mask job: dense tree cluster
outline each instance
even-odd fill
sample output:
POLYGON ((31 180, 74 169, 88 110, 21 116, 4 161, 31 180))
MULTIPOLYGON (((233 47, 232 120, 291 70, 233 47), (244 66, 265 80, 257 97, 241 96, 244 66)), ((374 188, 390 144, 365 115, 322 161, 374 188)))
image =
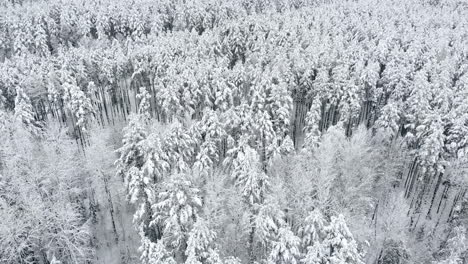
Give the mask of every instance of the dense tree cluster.
POLYGON ((467 190, 468 94, 468 4, 458 0, 395 0, 321 1, 303 0, 165 1, 23 0, 0 3, 0 213, 7 220, 0 223, 0 263, 90 263, 105 260, 104 251, 118 250, 121 263, 415 263, 460 263, 466 259, 467 190), (125 227, 134 225, 133 233, 125 227))

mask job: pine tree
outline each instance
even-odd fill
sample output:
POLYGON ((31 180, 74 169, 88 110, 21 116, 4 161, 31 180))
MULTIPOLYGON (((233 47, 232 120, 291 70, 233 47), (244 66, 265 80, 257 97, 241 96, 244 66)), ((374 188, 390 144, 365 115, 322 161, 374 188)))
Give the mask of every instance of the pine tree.
POLYGON ((279 153, 280 152, 278 139, 273 127, 270 114, 266 111, 260 111, 254 116, 254 120, 256 120, 253 125, 256 141, 257 148, 260 150, 260 158, 263 170, 266 171, 267 164, 270 162, 275 153, 279 153))
POLYGON ((117 151, 120 155, 119 159, 116 162, 119 174, 123 177, 128 172, 130 168, 135 167, 139 170, 143 165, 145 160, 146 154, 145 152, 144 141, 147 137, 146 127, 144 123, 139 115, 131 115, 129 118, 129 122, 127 126, 123 129, 123 138, 122 140, 123 146, 119 149, 117 151))
POLYGON ((152 205, 154 213, 151 225, 162 225, 163 240, 166 245, 175 250, 175 253, 178 258, 183 258, 187 245, 190 230, 198 217, 202 202, 199 195, 199 190, 193 186, 191 182, 186 178, 189 176, 180 174, 181 175, 174 175, 163 184, 162 189, 163 191, 158 193, 157 202, 152 205))
POLYGON ((357 244, 347 226, 343 215, 339 215, 338 217, 332 217, 330 224, 326 229, 327 234, 324 240, 324 244, 328 245, 330 252, 328 258, 329 263, 334 264, 343 264, 348 263, 363 264, 361 253, 358 251, 357 244))
POLYGON ((255 150, 247 146, 243 151, 238 153, 236 158, 233 164, 233 169, 232 176, 235 180, 235 184, 239 187, 242 194, 246 200, 249 205, 261 204, 263 201, 269 184, 268 177, 260 168, 259 157, 255 150))
POLYGON ((307 249, 312 246, 313 246, 323 238, 325 233, 325 226, 326 222, 320 210, 316 209, 311 211, 307 217, 306 217, 304 222, 302 226, 299 230, 302 240, 302 248, 307 249))
POLYGON ((267 248, 271 247, 272 243, 275 241, 277 241, 279 229, 287 224, 283 221, 285 216, 283 211, 279 207, 278 202, 273 200, 271 196, 264 203, 259 205, 255 206, 255 215, 251 216, 254 220, 251 224, 254 228, 254 233, 256 241, 260 242, 263 247, 267 248))
POLYGON ((140 114, 129 115, 129 123, 124 129, 124 133, 122 142, 123 146, 117 150, 120 155, 118 160, 115 162, 117 166, 117 174, 123 178, 126 184, 127 190, 127 196, 130 202, 136 206, 136 211, 134 214, 133 222, 141 237, 143 244, 147 242, 155 243, 161 234, 158 228, 150 225, 153 218, 153 211, 151 207, 155 199, 155 195, 154 183, 162 177, 162 173, 170 166, 163 160, 153 153, 161 153, 160 142, 158 139, 150 141, 146 127, 147 117, 142 107, 140 114))
POLYGON ((308 264, 332 263, 336 264, 353 263, 363 264, 362 257, 357 247, 357 244, 347 226, 343 216, 341 215, 337 217, 333 216, 332 215, 330 223, 326 223, 325 219, 319 211, 315 210, 314 209, 306 219, 300 231, 302 238, 302 248, 306 250, 305 256, 303 257, 302 262, 308 264))
POLYGON ((269 263, 275 263, 294 264, 299 263, 299 259, 300 253, 299 251, 300 239, 292 232, 288 226, 284 226, 278 229, 277 240, 272 242, 272 249, 269 255, 269 263))
POLYGON ((162 141, 163 152, 167 159, 166 159, 170 166, 170 170, 176 172, 185 172, 189 171, 189 166, 193 161, 193 156, 199 143, 199 132, 188 129, 186 129, 180 122, 176 121, 171 124, 170 134, 169 132, 162 141))
POLYGON ((382 109, 381 115, 375 124, 379 133, 386 139, 392 139, 397 137, 399 130, 400 116, 398 104, 394 102, 390 102, 385 105, 382 109))
POLYGON ((286 135, 286 136, 283 141, 280 147, 281 154, 282 154, 286 155, 294 152, 295 148, 294 149, 294 144, 292 140, 289 136, 290 135, 286 135))
POLYGON ((306 124, 304 128, 305 132, 305 136, 304 145, 305 148, 309 148, 317 147, 319 143, 321 134, 319 123, 321 118, 321 101, 319 98, 315 98, 313 101, 310 109, 306 116, 306 124))
POLYGON ((88 129, 89 123, 91 118, 94 111, 91 101, 86 95, 75 83, 71 82, 67 82, 63 84, 64 93, 63 98, 66 103, 67 107, 72 113, 76 119, 76 126, 84 132, 88 129))
MULTIPOLYGON (((271 222, 270 218, 266 214, 263 218, 260 210, 257 208, 263 204, 269 183, 268 176, 262 171, 259 156, 256 151, 247 145, 246 138, 242 138, 238 147, 229 151, 227 155, 236 155, 230 158, 232 163, 231 176, 234 180, 235 185, 237 186, 248 208, 249 226, 248 237, 248 252, 250 261, 254 261, 256 257, 254 251, 255 236, 257 232, 270 232, 270 227, 266 226, 266 230, 258 230, 259 225, 267 224, 271 222)), ((264 238, 260 238, 262 241, 264 238)))
POLYGON ((217 264, 223 264, 219 256, 219 255, 214 247, 214 239, 216 238, 216 234, 214 231, 210 230, 205 220, 199 217, 194 224, 193 227, 188 236, 187 247, 185 254, 187 255, 187 259, 185 263, 196 264, 202 263, 217 264))
POLYGON ((139 250, 141 253, 140 261, 144 264, 178 264, 171 255, 172 255, 166 248, 161 239, 155 243, 146 238, 142 235, 142 244, 139 250))
POLYGON ((292 98, 288 92, 286 84, 282 82, 275 77, 272 83, 267 100, 266 108, 270 113, 274 131, 280 140, 287 134, 289 130, 290 120, 290 114, 292 107, 292 98))
POLYGON ((40 127, 36 125, 37 122, 35 121, 33 109, 29 98, 22 88, 17 88, 17 94, 15 98, 15 111, 14 116, 17 122, 23 126, 29 131, 35 135, 37 135, 40 131, 40 127))
POLYGON ((202 119, 197 125, 197 133, 192 133, 200 136, 200 142, 203 138, 203 143, 201 143, 200 148, 195 160, 194 167, 196 168, 201 172, 206 172, 207 169, 212 169, 215 162, 219 161, 220 155, 218 148, 224 138, 226 138, 227 134, 224 129, 223 125, 220 121, 218 115, 214 111, 206 109, 202 119))
POLYGON ((148 123, 151 118, 151 107, 150 102, 151 96, 147 91, 145 87, 140 87, 139 93, 136 97, 140 100, 138 107, 138 114, 142 117, 146 124, 147 123, 148 123))

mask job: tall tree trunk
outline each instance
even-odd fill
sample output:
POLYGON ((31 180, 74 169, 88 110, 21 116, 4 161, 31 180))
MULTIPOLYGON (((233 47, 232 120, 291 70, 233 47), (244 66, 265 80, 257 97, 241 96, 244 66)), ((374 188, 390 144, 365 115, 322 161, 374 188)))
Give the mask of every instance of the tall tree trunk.
POLYGON ((254 242, 255 228, 254 215, 255 213, 253 209, 251 207, 251 211, 252 213, 250 217, 250 225, 251 225, 249 233, 248 244, 248 249, 249 263, 254 263, 256 259, 255 253, 254 250, 254 242))
POLYGON ((456 206, 457 206, 459 201, 464 197, 466 193, 466 189, 460 189, 455 198, 452 205, 451 209, 449 213, 449 218, 448 216, 447 222, 451 222, 453 218, 456 206))
POLYGON ((103 171, 100 171, 104 182, 104 186, 108 201, 109 205, 109 209, 111 218, 111 222, 113 230, 115 236, 115 240, 116 244, 118 243, 119 239, 118 233, 116 227, 114 213, 114 209, 112 197, 110 190, 108 181, 108 177, 105 175, 103 171))
POLYGON ((266 141, 265 136, 263 130, 261 136, 262 141, 261 152, 261 160, 262 168, 263 172, 267 173, 267 165, 266 148, 266 141))
POLYGON ((408 182, 409 184, 405 192, 405 197, 408 198, 410 197, 416 181, 417 176, 419 172, 419 167, 416 159, 415 158, 414 168, 410 171, 409 175, 410 179, 408 182))
POLYGON ((440 185, 442 181, 443 173, 441 173, 443 172, 439 173, 435 188, 432 196, 429 209, 426 216, 426 219, 431 219, 432 207, 433 209, 434 202, 438 192, 440 185))

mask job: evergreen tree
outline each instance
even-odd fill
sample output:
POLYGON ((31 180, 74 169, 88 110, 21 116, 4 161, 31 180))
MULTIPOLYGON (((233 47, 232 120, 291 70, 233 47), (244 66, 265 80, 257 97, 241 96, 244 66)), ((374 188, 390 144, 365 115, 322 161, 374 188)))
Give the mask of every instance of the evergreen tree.
POLYGON ((343 215, 339 215, 338 217, 332 217, 330 224, 326 229, 326 236, 324 239, 324 244, 328 245, 329 250, 330 250, 328 258, 329 263, 337 264, 352 263, 363 264, 361 253, 358 251, 357 244, 347 226, 343 215))
POLYGON ((242 194, 246 201, 250 205, 261 204, 265 197, 269 182, 268 177, 260 168, 259 159, 257 152, 253 149, 247 146, 243 151, 238 153, 233 165, 233 169, 232 176, 235 180, 235 184, 239 187, 242 194))
POLYGON ((269 263, 281 263, 294 264, 299 263, 299 258, 300 254, 299 250, 300 240, 290 229, 288 226, 279 228, 277 236, 277 241, 272 242, 272 249, 269 256, 269 263))
POLYGON ((319 124, 321 116, 321 99, 317 98, 313 100, 313 101, 310 109, 306 117, 306 126, 304 127, 305 133, 304 147, 309 148, 317 147, 319 143, 321 133, 319 124))
POLYGON ((143 264, 175 264, 177 263, 171 255, 172 255, 166 248, 161 239, 155 243, 151 241, 143 236, 142 239, 142 244, 139 250, 142 254, 140 259, 143 264))
POLYGON ((343 216, 341 215, 337 217, 333 216, 332 215, 330 223, 325 223, 324 219, 319 211, 314 211, 306 218, 303 229, 301 227, 302 240, 302 244, 306 252, 302 262, 309 264, 330 263, 364 263, 361 254, 357 248, 357 244, 347 226, 343 216))
POLYGON ((86 95, 76 84, 67 82, 63 84, 64 94, 63 98, 67 105, 67 107, 72 113, 76 119, 76 126, 84 132, 86 131, 90 120, 94 111, 91 101, 86 95))
POLYGON ((19 87, 16 92, 17 92, 15 99, 15 111, 14 115, 17 122, 25 127, 29 131, 35 135, 36 135, 40 132, 40 128, 37 124, 36 119, 35 121, 33 109, 29 98, 24 91, 19 87))
POLYGON ((199 190, 193 186, 191 182, 187 179, 187 175, 174 175, 163 184, 162 191, 158 193, 157 201, 152 206, 154 213, 151 225, 162 225, 163 240, 165 245, 174 250, 177 261, 186 259, 184 254, 187 247, 190 230, 198 218, 202 202, 199 196, 199 190))
POLYGON ((187 257, 186 263, 197 264, 202 263, 219 264, 223 264, 219 256, 219 255, 214 247, 214 240, 216 236, 215 232, 214 232, 208 228, 206 221, 199 217, 196 221, 193 227, 188 236, 187 247, 185 253, 187 257))
POLYGON ((140 100, 138 107, 138 114, 142 117, 146 124, 147 123, 148 123, 151 118, 151 107, 150 102, 151 96, 144 87, 141 87, 136 97, 140 100))

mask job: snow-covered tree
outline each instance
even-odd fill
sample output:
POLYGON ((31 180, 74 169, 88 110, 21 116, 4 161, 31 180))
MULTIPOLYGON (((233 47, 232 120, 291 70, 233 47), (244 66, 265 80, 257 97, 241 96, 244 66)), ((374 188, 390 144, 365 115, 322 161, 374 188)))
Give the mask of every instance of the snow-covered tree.
POLYGON ((328 258, 329 263, 338 264, 350 263, 363 264, 361 253, 359 252, 357 244, 348 228, 343 215, 339 215, 338 217, 332 217, 330 224, 326 229, 326 237, 324 238, 324 242, 328 247, 330 251, 328 258))
POLYGON ((210 230, 206 221, 199 217, 194 224, 193 227, 188 236, 189 236, 187 243, 187 248, 185 252, 187 259, 185 263, 196 264, 203 263, 218 264, 223 263, 214 245, 214 241, 216 237, 216 233, 214 231, 210 230))
POLYGON ((290 115, 292 108, 292 99, 289 93, 285 83, 280 80, 275 76, 272 81, 272 87, 268 95, 266 108, 270 111, 271 118, 275 132, 280 138, 285 136, 289 129, 290 121, 290 115))
POLYGON ((22 88, 18 88, 16 91, 17 94, 15 98, 15 118, 18 123, 24 126, 27 130, 36 135, 40 132, 40 126, 38 126, 36 121, 34 117, 34 112, 29 98, 22 88))
POLYGON ((320 128, 319 124, 321 116, 321 99, 317 98, 313 100, 313 101, 310 109, 306 117, 306 125, 304 129, 306 133, 305 135, 304 146, 307 148, 315 147, 318 146, 321 134, 320 128))
POLYGON ((151 118, 151 107, 150 102, 151 96, 148 92, 145 87, 141 87, 136 97, 140 100, 138 107, 138 114, 143 117, 146 123, 147 121, 148 123, 151 118))
POLYGON ((142 244, 139 250, 142 254, 140 259, 143 264, 155 264, 159 263, 164 264, 175 264, 177 263, 172 256, 171 252, 167 251, 167 250, 161 239, 156 243, 151 241, 143 236, 142 239, 142 244))
POLYGON ((380 118, 376 121, 376 125, 378 132, 382 134, 385 138, 392 139, 398 136, 399 128, 399 123, 400 119, 398 105, 394 102, 390 102, 382 108, 382 112, 380 118))
POLYGON ((468 248, 468 245, 466 239, 466 228, 462 226, 454 227, 453 236, 447 241, 446 256, 443 260, 434 262, 432 263, 443 264, 454 264, 463 263, 462 254, 464 254, 468 248))
POLYGON ((302 239, 301 243, 304 249, 308 249, 308 247, 315 246, 315 243, 320 243, 321 238, 323 238, 325 233, 325 227, 326 221, 320 210, 316 209, 311 211, 304 221, 299 229, 299 233, 302 239))
POLYGON ((277 241, 272 241, 272 248, 269 257, 268 261, 271 263, 277 263, 294 264, 299 263, 300 251, 299 253, 300 240, 290 229, 287 225, 279 228, 277 236, 277 241))
POLYGON ((163 183, 162 191, 158 193, 158 197, 152 206, 154 213, 151 225, 161 225, 162 229, 164 243, 170 248, 174 250, 179 259, 182 257, 186 249, 190 230, 198 218, 202 202, 199 193, 200 191, 187 179, 188 175, 173 175, 167 181, 163 183))
POLYGON ((143 166, 146 153, 145 152, 145 148, 143 143, 147 136, 147 132, 144 123, 139 115, 131 115, 129 118, 129 123, 124 129, 123 133, 124 133, 122 141, 123 145, 120 149, 116 150, 120 155, 119 159, 116 162, 119 172, 123 178, 130 168, 135 167, 139 169, 143 166))
POLYGON ((247 147, 237 154, 237 156, 233 163, 233 169, 232 176, 234 179, 236 184, 239 188, 246 201, 250 205, 261 204, 265 197, 269 182, 268 177, 262 170, 260 166, 259 156, 255 150, 247 146, 247 147))
POLYGON ((326 222, 319 211, 314 211, 307 217, 302 230, 302 234, 303 236, 302 243, 306 250, 306 252, 302 262, 309 264, 322 263, 363 263, 361 252, 358 249, 357 243, 348 228, 343 215, 339 215, 338 217, 332 216, 330 222, 326 222))
POLYGON ((76 126, 80 128, 84 132, 86 131, 90 120, 94 111, 91 101, 86 95, 77 85, 72 82, 67 82, 63 84, 64 94, 63 98, 67 105, 68 110, 69 109, 76 119, 76 126))

